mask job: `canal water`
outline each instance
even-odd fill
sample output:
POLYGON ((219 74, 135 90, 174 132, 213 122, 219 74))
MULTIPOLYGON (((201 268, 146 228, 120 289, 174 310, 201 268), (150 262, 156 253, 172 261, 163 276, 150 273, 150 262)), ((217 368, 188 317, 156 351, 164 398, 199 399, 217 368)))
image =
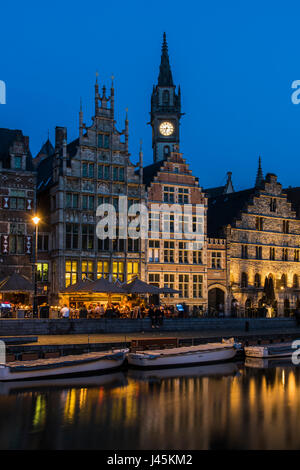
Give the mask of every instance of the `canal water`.
POLYGON ((248 361, 244 363, 232 363, 170 370, 117 372, 96 377, 64 379, 49 381, 4 383, 0 384, 0 449, 102 449, 106 450, 159 449, 300 449, 300 367, 293 366, 287 361, 275 361, 271 364, 258 360, 248 361))

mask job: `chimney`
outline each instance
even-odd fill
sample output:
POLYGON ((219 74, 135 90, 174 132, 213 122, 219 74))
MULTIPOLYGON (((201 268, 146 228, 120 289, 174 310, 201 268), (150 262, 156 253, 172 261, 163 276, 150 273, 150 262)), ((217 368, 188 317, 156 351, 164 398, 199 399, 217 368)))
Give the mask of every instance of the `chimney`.
POLYGON ((56 126, 55 131, 55 151, 57 152, 61 150, 63 145, 64 140, 67 140, 67 129, 64 127, 62 127, 56 126))

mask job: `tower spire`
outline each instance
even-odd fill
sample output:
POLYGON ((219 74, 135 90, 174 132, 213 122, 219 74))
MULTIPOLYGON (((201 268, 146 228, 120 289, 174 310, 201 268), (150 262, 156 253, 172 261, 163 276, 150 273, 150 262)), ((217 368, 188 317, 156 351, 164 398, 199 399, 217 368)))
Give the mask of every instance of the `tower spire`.
POLYGON ((163 41, 162 48, 161 61, 159 74, 158 81, 158 86, 173 86, 173 81, 172 74, 169 61, 168 46, 166 38, 166 34, 164 31, 163 36, 163 41))
POLYGON ((259 161, 257 173, 255 184, 255 187, 258 188, 262 187, 264 180, 264 178, 261 165, 261 158, 259 155, 259 161))

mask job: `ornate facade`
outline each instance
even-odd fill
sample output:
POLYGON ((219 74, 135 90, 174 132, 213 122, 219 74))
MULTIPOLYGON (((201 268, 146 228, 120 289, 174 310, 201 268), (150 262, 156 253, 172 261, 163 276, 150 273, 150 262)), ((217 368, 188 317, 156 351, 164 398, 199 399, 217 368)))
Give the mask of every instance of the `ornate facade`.
POLYGON ((17 272, 32 280, 33 273, 32 266, 32 255, 34 246, 33 239, 34 226, 31 219, 35 208, 36 188, 36 174, 32 162, 32 157, 29 148, 29 138, 23 135, 22 131, 18 130, 0 129, 0 228, 1 244, 0 267, 0 279, 17 272))
POLYGON ((251 189, 209 199, 209 218, 208 223, 210 235, 223 235, 227 246, 227 311, 232 312, 232 302, 238 301, 238 315, 243 316, 259 315, 259 308, 265 304, 272 304, 272 315, 289 315, 299 302, 300 298, 299 280, 300 272, 300 222, 292 203, 274 174, 269 174, 263 179, 260 164, 255 187, 251 189), (266 284, 271 277, 274 290, 274 298, 272 302, 268 302, 266 288, 266 284))
POLYGON ((48 203, 49 223, 51 235, 51 245, 50 252, 52 268, 51 285, 53 297, 70 285, 84 278, 96 279, 103 276, 111 280, 128 281, 135 276, 144 276, 144 264, 145 252, 143 244, 138 240, 120 238, 117 231, 113 238, 99 239, 96 234, 96 227, 99 219, 96 215, 97 207, 107 203, 114 207, 117 215, 119 211, 119 196, 127 196, 129 205, 144 201, 144 189, 140 174, 135 174, 135 167, 130 161, 128 150, 128 119, 126 115, 124 131, 119 132, 115 126, 114 109, 114 89, 113 84, 108 98, 104 86, 100 95, 97 80, 95 90, 95 113, 91 127, 84 124, 82 110, 79 114, 79 138, 67 145, 67 132, 65 128, 56 128, 55 153, 41 161, 38 167, 39 177, 38 188, 41 211, 46 215, 48 203))

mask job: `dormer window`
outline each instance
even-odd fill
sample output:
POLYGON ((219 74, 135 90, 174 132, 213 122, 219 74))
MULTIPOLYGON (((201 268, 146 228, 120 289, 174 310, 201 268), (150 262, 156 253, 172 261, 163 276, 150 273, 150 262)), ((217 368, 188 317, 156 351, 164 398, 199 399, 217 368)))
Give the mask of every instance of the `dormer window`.
POLYGON ((15 156, 14 159, 14 168, 17 169, 22 169, 22 156, 15 156))

